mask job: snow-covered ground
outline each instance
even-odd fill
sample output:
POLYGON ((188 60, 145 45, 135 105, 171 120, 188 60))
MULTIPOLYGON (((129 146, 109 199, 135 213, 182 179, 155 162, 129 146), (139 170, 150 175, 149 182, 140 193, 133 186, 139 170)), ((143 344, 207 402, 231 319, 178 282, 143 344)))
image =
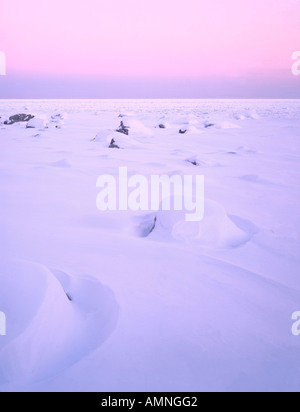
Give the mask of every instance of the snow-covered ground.
POLYGON ((300 218, 299 207, 300 185, 300 101, 189 101, 62 101, 2 101, 0 107, 0 309, 6 316, 7 336, 0 336, 0 391, 300 391, 300 338, 292 335, 292 314, 300 309, 300 218), (131 174, 176 174, 205 175, 205 219, 201 222, 185 222, 179 212, 101 212, 96 208, 97 178, 104 174, 118 175, 119 167, 126 167, 131 174), (28 122, 4 125, 9 116, 22 113, 36 115, 28 122), (129 136, 115 132, 121 121, 129 128, 129 136))

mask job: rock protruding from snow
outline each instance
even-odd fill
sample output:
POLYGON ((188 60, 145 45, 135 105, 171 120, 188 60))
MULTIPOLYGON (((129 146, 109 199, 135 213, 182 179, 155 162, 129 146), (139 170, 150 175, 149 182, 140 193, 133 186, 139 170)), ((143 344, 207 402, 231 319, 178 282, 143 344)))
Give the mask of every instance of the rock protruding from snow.
POLYGON ((124 148, 128 143, 129 139, 127 135, 122 134, 115 132, 114 132, 107 130, 101 130, 95 137, 92 141, 99 143, 102 147, 106 149, 109 148, 119 148, 117 149, 124 148))
POLYGON ((159 123, 156 127, 156 128, 163 129, 170 129, 171 127, 171 125, 167 122, 163 122, 165 123, 159 123))
POLYGON ((132 117, 123 117, 123 119, 120 124, 119 128, 116 131, 123 134, 138 137, 146 137, 153 136, 153 134, 152 130, 146 127, 141 121, 136 119, 132 117))
POLYGON ((112 139, 110 144, 109 147, 110 148, 120 149, 121 148, 117 145, 115 140, 113 139, 112 139))
POLYGON ((119 127, 116 131, 119 133, 120 133, 124 134, 128 136, 129 134, 129 127, 125 126, 123 121, 122 120, 119 127))
POLYGON ((58 113, 51 116, 51 121, 55 121, 53 122, 57 121, 66 120, 68 118, 68 114, 66 113, 58 113))
POLYGON ((26 114, 18 114, 9 117, 9 120, 4 122, 5 125, 12 125, 16 123, 24 122, 28 122, 29 121, 35 117, 34 115, 26 114))
POLYGON ((203 132, 203 130, 201 130, 194 126, 190 126, 185 128, 185 127, 180 129, 179 132, 179 134, 189 134, 193 135, 202 134, 203 132))
POLYGON ((211 122, 207 121, 204 123, 204 127, 207 129, 207 128, 211 128, 211 127, 215 126, 215 124, 211 122))

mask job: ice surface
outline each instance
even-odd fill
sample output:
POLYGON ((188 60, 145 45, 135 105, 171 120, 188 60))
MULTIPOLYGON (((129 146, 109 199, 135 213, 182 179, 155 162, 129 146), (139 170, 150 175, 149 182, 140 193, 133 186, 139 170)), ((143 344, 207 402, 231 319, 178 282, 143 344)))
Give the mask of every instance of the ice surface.
POLYGON ((0 336, 0 391, 230 391, 300 391, 300 339, 292 335, 292 314, 300 309, 299 255, 300 239, 299 197, 300 193, 300 101, 200 101, 0 101, 0 309, 7 317, 7 336, 0 336), (205 175, 205 219, 200 222, 186 222, 182 211, 134 212, 129 211, 101 212, 96 209, 97 179, 102 174, 118 175, 120 167, 127 167, 130 174, 205 175), (34 115, 36 119, 49 119, 48 127, 26 128, 26 123, 4 125, 4 119, 25 111, 34 115), (130 129, 128 135, 116 132, 121 122, 130 129), (110 147, 112 139, 120 149, 110 147), (180 129, 188 130, 186 134, 179 134, 180 129))

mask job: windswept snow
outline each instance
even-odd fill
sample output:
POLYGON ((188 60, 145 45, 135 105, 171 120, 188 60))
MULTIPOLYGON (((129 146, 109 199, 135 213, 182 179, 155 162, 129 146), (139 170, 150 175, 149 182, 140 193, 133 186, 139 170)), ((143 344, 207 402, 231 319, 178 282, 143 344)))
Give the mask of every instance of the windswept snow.
POLYGON ((299 101, 0 101, 0 311, 6 314, 7 335, 0 337, 0 391, 274 391, 300 391, 300 338, 292 335, 292 314, 300 310, 299 254, 300 240, 299 200, 300 180, 299 101), (205 175, 205 214, 202 222, 186 222, 185 211, 129 211, 101 212, 96 208, 97 180, 100 175, 118 176, 119 167, 127 168, 129 174, 156 175, 205 175), (27 128, 27 123, 3 124, 8 117, 25 112, 35 116, 31 121, 35 128, 27 128), (122 121, 129 134, 117 132, 122 121))
POLYGON ((102 286, 100 282, 86 276, 74 278, 58 270, 52 271, 40 265, 27 262, 8 262, 2 261, 0 268, 0 280, 1 284, 0 295, 1 306, 7 315, 8 323, 7 336, 1 338, 0 355, 0 385, 12 382, 24 382, 28 384, 45 379, 57 374, 78 361, 102 344, 114 329, 116 325, 118 314, 118 306, 111 291, 102 286))
POLYGON ((203 247, 209 247, 214 249, 219 248, 231 248, 240 246, 245 243, 250 239, 250 234, 247 230, 241 230, 230 218, 222 206, 214 201, 206 200, 205 205, 205 219, 199 222, 186 222, 185 211, 160 211, 157 215, 156 229, 153 238, 159 240, 163 237, 168 236, 176 240, 196 244, 203 247))

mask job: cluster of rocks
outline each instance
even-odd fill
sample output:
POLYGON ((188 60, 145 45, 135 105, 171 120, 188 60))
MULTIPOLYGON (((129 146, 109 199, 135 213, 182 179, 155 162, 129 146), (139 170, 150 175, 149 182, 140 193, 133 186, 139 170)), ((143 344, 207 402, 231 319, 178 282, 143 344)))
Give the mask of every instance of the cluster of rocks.
POLYGON ((65 119, 67 115, 65 114, 56 114, 51 116, 51 122, 55 124, 55 128, 60 129, 61 129, 64 124, 64 119, 65 119))
MULTIPOLYGON (((9 120, 5 120, 3 124, 6 125, 13 125, 17 123, 27 123, 26 128, 29 129, 44 129, 48 128, 48 121, 46 117, 44 116, 33 116, 35 115, 20 113, 22 114, 17 114, 9 117, 9 120)), ((64 114, 56 114, 51 116, 51 123, 55 123, 55 128, 60 128, 63 126, 66 115, 64 114)))
POLYGON ((9 119, 4 122, 5 125, 12 125, 16 123, 24 122, 28 122, 34 118, 35 117, 34 115, 26 114, 15 114, 17 115, 10 116, 9 119))
MULTIPOLYGON (((96 135, 91 141, 102 142, 103 147, 113 149, 124 149, 129 144, 134 144, 136 135, 138 141, 143 136, 154 136, 151 128, 145 126, 142 122, 137 119, 133 118, 129 115, 119 114, 120 124, 117 129, 107 130, 108 131, 103 130, 96 135), (131 140, 126 139, 130 134, 131 140), (123 139, 119 134, 123 135, 123 139)), ((183 125, 179 130, 179 134, 192 134, 194 135, 203 133, 202 129, 199 129, 183 119, 184 120, 176 122, 178 126, 183 125)), ((171 129, 174 127, 168 123, 165 118, 161 118, 159 123, 154 127, 157 129, 171 129)), ((217 125, 206 121, 202 127, 209 128, 217 125)), ((198 162, 188 160, 193 166, 199 166, 198 162)))

